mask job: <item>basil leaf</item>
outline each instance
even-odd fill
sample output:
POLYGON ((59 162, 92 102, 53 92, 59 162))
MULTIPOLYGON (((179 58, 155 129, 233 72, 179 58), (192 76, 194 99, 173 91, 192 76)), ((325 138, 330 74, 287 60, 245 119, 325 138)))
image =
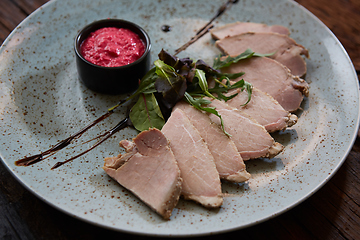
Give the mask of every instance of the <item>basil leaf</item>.
POLYGON ((142 131, 147 130, 150 128, 156 128, 161 130, 165 122, 164 118, 162 114, 157 101, 153 93, 149 94, 141 94, 138 100, 135 104, 131 109, 129 115, 131 121, 133 125, 138 131, 142 131))

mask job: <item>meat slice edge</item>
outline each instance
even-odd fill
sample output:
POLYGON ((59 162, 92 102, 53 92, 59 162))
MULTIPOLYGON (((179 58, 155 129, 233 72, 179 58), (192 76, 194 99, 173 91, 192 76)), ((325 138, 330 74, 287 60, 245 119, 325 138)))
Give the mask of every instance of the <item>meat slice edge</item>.
POLYGON ((253 88, 250 102, 248 104, 244 105, 248 99, 248 95, 246 91, 241 91, 241 89, 235 89, 231 90, 226 94, 229 96, 236 94, 236 96, 226 102, 228 105, 237 109, 242 113, 246 114, 257 122, 261 125, 265 127, 268 132, 273 132, 283 130, 296 124, 298 119, 296 115, 292 114, 287 111, 272 97, 268 93, 263 92, 256 88, 253 88))
POLYGON ((220 178, 213 158, 206 144, 195 127, 191 124, 189 120, 181 109, 175 109, 161 130, 170 142, 170 146, 178 163, 183 181, 182 190, 181 195, 186 199, 193 200, 201 204, 206 207, 212 208, 221 206, 223 201, 220 178))
POLYGON ((183 111, 190 121, 198 131, 208 147, 215 161, 215 164, 221 178, 233 182, 242 182, 246 181, 250 178, 250 174, 246 171, 246 167, 241 156, 240 156, 234 143, 228 136, 226 136, 220 127, 216 124, 211 121, 208 115, 196 109, 189 104, 184 102, 180 102, 175 105, 174 109, 180 109, 183 111))
POLYGON ((263 54, 275 53, 269 57, 281 63, 290 69, 292 74, 295 76, 301 77, 306 74, 306 61, 299 55, 304 55, 309 58, 309 54, 307 49, 301 45, 296 43, 295 40, 285 35, 274 33, 245 33, 222 39, 216 41, 215 45, 223 52, 227 55, 236 56, 244 52, 245 50, 250 48, 252 51, 263 54))
MULTIPOLYGON (((208 105, 211 107, 215 107, 218 112, 222 117, 224 125, 225 130, 231 135, 231 138, 235 144, 243 160, 247 160, 252 159, 263 157, 271 158, 277 155, 283 150, 283 146, 279 143, 275 142, 271 136, 262 125, 259 124, 248 116, 243 115, 238 109, 231 107, 227 104, 221 101, 217 100, 212 100, 212 103, 208 105)), ((219 125, 221 124, 219 118, 213 114, 210 114, 210 119, 219 125)))
POLYGON ((227 24, 224 25, 210 30, 211 35, 213 39, 217 40, 245 33, 252 32, 272 32, 281 34, 285 35, 289 35, 290 33, 289 29, 283 26, 279 25, 268 25, 259 23, 249 22, 236 22, 227 24))
POLYGON ((291 74, 290 70, 285 66, 274 60, 264 57, 253 57, 249 59, 242 60, 230 65, 229 67, 222 68, 221 71, 225 73, 232 73, 245 72, 245 74, 233 81, 238 81, 242 79, 252 84, 256 88, 267 93, 275 99, 286 111, 293 112, 300 108, 303 99, 309 95, 309 84, 304 80, 291 74))
POLYGON ((130 191, 141 200, 165 219, 169 219, 173 210, 177 204, 180 196, 182 184, 182 180, 180 176, 180 171, 174 156, 169 146, 168 140, 158 129, 151 129, 150 130, 141 132, 133 141, 136 147, 131 149, 129 153, 125 154, 127 158, 125 162, 120 156, 118 161, 122 162, 118 168, 114 168, 117 164, 113 164, 106 159, 103 168, 107 174, 115 180, 121 185, 130 191))

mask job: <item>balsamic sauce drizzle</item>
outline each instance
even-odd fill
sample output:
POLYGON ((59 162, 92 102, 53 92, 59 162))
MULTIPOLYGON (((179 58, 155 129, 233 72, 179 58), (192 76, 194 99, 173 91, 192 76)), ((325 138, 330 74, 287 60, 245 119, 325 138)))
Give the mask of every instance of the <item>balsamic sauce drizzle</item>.
POLYGON ((200 29, 199 29, 194 37, 189 40, 189 41, 179 48, 175 50, 175 56, 179 53, 184 50, 188 47, 193 43, 195 42, 204 35, 212 28, 214 27, 212 23, 215 20, 223 14, 226 10, 230 8, 232 4, 234 4, 238 2, 238 0, 229 0, 221 6, 217 11, 217 12, 213 18, 206 24, 200 29))
POLYGON ((76 139, 80 138, 82 135, 84 133, 91 128, 111 115, 117 107, 121 106, 122 104, 126 102, 126 100, 121 100, 117 105, 109 110, 104 114, 76 133, 61 141, 49 149, 38 154, 23 158, 19 160, 15 161, 15 165, 18 166, 29 166, 45 159, 44 157, 48 155, 53 154, 66 147, 72 142, 76 139))
POLYGON ((213 25, 211 24, 207 25, 205 28, 204 27, 202 31, 198 33, 193 37, 186 43, 182 46, 179 48, 175 50, 175 52, 174 56, 175 56, 179 53, 184 50, 199 39, 200 38, 206 34, 212 27, 213 29, 213 25))
POLYGON ((103 137, 104 135, 104 138, 95 143, 95 144, 88 149, 73 157, 72 157, 69 159, 62 162, 58 162, 50 169, 52 170, 57 168, 64 164, 73 160, 85 154, 98 146, 114 134, 120 130, 125 128, 126 127, 131 125, 131 122, 129 116, 126 117, 126 118, 119 122, 116 126, 109 130, 104 134, 98 137, 103 137))
MULTIPOLYGON (((45 159, 45 156, 53 154, 61 150, 69 145, 74 140, 79 138, 88 130, 100 122, 108 117, 113 113, 115 109, 125 103, 128 99, 124 100, 121 100, 117 105, 110 109, 104 114, 82 129, 76 133, 65 139, 59 142, 55 145, 49 149, 38 154, 34 155, 15 161, 15 166, 29 166, 45 159)), ((117 132, 131 125, 131 124, 128 112, 126 118, 119 122, 116 126, 102 134, 96 137, 95 139, 102 138, 88 149, 82 152, 77 155, 66 160, 62 162, 57 162, 51 169, 55 169, 87 153, 98 146, 117 132)), ((214 27, 212 23, 215 19, 219 17, 233 4, 237 3, 239 0, 229 0, 219 8, 216 14, 207 24, 197 31, 196 35, 181 47, 175 50, 175 56, 207 33, 210 29, 214 27)), ((171 31, 171 27, 167 25, 162 26, 162 31, 166 32, 171 31)))
POLYGON ((108 112, 104 114, 100 117, 82 129, 76 133, 65 139, 61 141, 49 149, 38 154, 31 156, 15 161, 15 165, 18 166, 29 166, 38 162, 44 160, 44 156, 54 153, 66 147, 74 140, 80 137, 84 133, 92 127, 96 125, 96 124, 110 116, 113 112, 114 111, 108 111, 108 112))

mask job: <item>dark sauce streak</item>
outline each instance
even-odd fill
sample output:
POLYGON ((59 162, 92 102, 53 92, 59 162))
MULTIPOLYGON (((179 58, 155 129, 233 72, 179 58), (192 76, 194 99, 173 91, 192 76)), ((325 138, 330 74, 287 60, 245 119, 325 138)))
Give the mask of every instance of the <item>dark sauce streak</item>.
POLYGON ((199 39, 207 33, 210 29, 214 27, 211 23, 210 25, 207 25, 206 28, 204 28, 202 32, 199 33, 189 40, 189 41, 179 48, 175 50, 175 52, 174 56, 175 56, 179 53, 184 50, 199 39))
POLYGON ((38 154, 31 156, 15 161, 15 165, 18 166, 29 166, 45 159, 44 157, 47 155, 58 152, 60 150, 61 150, 69 145, 73 140, 77 139, 82 136, 81 135, 94 126, 108 117, 113 113, 116 108, 123 104, 127 100, 121 100, 117 105, 107 112, 76 133, 65 139, 61 141, 49 149, 39 154, 38 154))
POLYGON ((239 1, 237 0, 229 0, 219 8, 216 14, 203 28, 199 29, 197 33, 195 34, 199 34, 217 18, 221 16, 231 5, 236 3, 239 1))
POLYGON ((100 117, 82 129, 76 133, 65 139, 61 141, 49 149, 39 154, 28 157, 15 161, 15 165, 18 166, 29 166, 38 162, 44 160, 44 156, 54 153, 66 147, 74 140, 78 138, 84 133, 92 127, 96 125, 96 124, 110 116, 113 112, 114 111, 108 111, 108 112, 104 114, 100 117))
POLYGON ((172 30, 171 26, 167 25, 163 25, 162 27, 161 25, 161 30, 164 32, 168 32, 172 30))
POLYGON ((131 125, 131 122, 129 116, 126 117, 126 118, 119 122, 116 126, 109 130, 104 134, 103 134, 97 138, 99 138, 105 136, 105 137, 96 143, 88 149, 73 157, 65 161, 61 162, 57 162, 51 169, 52 170, 57 168, 85 154, 98 146, 114 134, 120 130, 125 128, 131 125))
POLYGON ((204 35, 212 28, 213 28, 212 22, 222 15, 226 10, 230 8, 231 5, 236 3, 239 1, 237 0, 228 0, 227 2, 220 7, 214 17, 205 25, 200 29, 199 29, 194 37, 189 40, 189 41, 179 48, 175 50, 175 56, 179 53, 184 50, 193 43, 195 42, 204 35))

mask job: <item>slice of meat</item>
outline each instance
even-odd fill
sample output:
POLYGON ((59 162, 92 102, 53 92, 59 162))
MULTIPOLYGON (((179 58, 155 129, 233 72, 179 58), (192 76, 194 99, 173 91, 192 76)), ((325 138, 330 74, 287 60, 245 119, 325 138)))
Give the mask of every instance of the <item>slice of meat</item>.
POLYGON ((206 144, 198 132, 188 119, 181 109, 175 109, 162 129, 165 136, 169 139, 171 148, 178 163, 183 181, 182 190, 181 195, 186 199, 194 200, 206 207, 217 207, 221 206, 223 199, 221 189, 221 184, 218 172, 215 165, 213 156, 211 154, 206 144))
POLYGON ((141 132, 137 137, 133 139, 134 147, 128 148, 129 152, 114 158, 106 158, 103 168, 107 174, 138 197, 151 208, 159 214, 165 219, 169 219, 173 209, 176 206, 180 196, 182 180, 180 176, 180 171, 174 156, 169 146, 168 140, 158 129, 151 129, 150 130, 141 132))
MULTIPOLYGON (((207 106, 215 107, 218 112, 222 117, 225 130, 230 134, 232 139, 236 146, 238 151, 243 159, 246 160, 264 157, 272 158, 278 154, 283 150, 283 146, 279 143, 275 142, 274 140, 266 130, 265 128, 247 116, 243 115, 240 111, 235 108, 231 107, 224 102, 217 100, 212 100, 212 103, 207 106)), ((215 116, 214 114, 210 114, 210 119, 219 125, 221 124, 219 117, 215 116)))
POLYGON ((258 88, 253 88, 250 102, 244 106, 248 98, 248 95, 246 91, 241 91, 241 89, 236 89, 230 90, 226 95, 230 96, 237 93, 237 95, 231 99, 225 102, 230 106, 235 108, 246 114, 256 121, 261 125, 265 127, 268 132, 273 132, 285 129, 285 128, 293 126, 297 121, 297 116, 288 112, 272 97, 268 94, 257 89, 258 88))
POLYGON ((290 34, 289 29, 283 26, 279 25, 274 25, 270 26, 265 24, 249 22, 234 22, 236 23, 231 23, 215 28, 210 31, 212 38, 216 40, 241 34, 251 32, 272 32, 281 34, 285 35, 289 35, 290 34))
POLYGON ((293 112, 299 108, 304 96, 308 96, 309 92, 309 86, 306 81, 298 77, 293 76, 290 72, 288 68, 274 60, 264 57, 252 57, 252 58, 239 61, 227 67, 221 69, 222 72, 229 73, 245 72, 245 74, 239 78, 233 81, 238 81, 242 79, 252 84, 256 88, 271 95, 286 111, 293 112))
POLYGON ((112 168, 117 169, 120 167, 132 157, 137 151, 136 145, 134 142, 126 140, 121 140, 119 144, 119 146, 125 149, 127 153, 123 154, 119 154, 118 156, 112 157, 108 157, 104 159, 105 163, 106 166, 112 168))
POLYGON ((221 178, 233 182, 244 182, 250 178, 250 174, 246 170, 243 160, 238 152, 236 147, 233 141, 227 136, 224 133, 217 124, 213 123, 210 119, 208 115, 196 109, 189 104, 184 102, 178 102, 174 108, 175 109, 180 109, 183 111, 190 121, 199 132, 201 137, 203 138, 211 153, 214 158, 216 166, 221 178))
POLYGON ((264 54, 275 53, 268 57, 272 58, 281 63, 290 69, 292 74, 300 77, 306 75, 306 63, 300 55, 304 55, 307 57, 309 57, 308 51, 302 46, 298 44, 291 38, 285 35, 274 33, 246 33, 242 34, 229 37, 216 41, 216 46, 227 55, 236 56, 244 52, 245 50, 250 48, 253 51, 257 53, 264 54))
POLYGON ((136 150, 136 144, 134 142, 126 140, 122 140, 119 142, 119 146, 125 149, 127 151, 125 152, 130 152, 136 150))

